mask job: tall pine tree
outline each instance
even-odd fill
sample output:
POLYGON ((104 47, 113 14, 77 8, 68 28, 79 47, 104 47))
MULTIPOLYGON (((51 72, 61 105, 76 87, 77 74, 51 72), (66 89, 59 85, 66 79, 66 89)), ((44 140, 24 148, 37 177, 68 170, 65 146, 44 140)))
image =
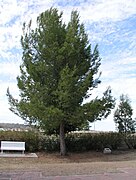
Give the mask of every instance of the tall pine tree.
POLYGON ((20 69, 21 75, 17 79, 17 84, 20 91, 20 101, 13 98, 8 89, 7 94, 10 105, 10 110, 28 122, 37 124, 48 133, 56 133, 59 129, 60 141, 60 151, 61 155, 66 155, 65 136, 65 132, 77 129, 88 125, 88 123, 102 118, 103 117, 107 117, 114 105, 115 100, 111 95, 111 90, 108 88, 101 99, 96 98, 87 103, 83 103, 83 101, 91 96, 90 92, 100 84, 99 76, 98 72, 101 60, 99 56, 98 48, 97 44, 92 52, 84 26, 85 25, 79 23, 79 15, 76 11, 72 11, 70 20, 67 25, 62 22, 62 13, 58 13, 58 9, 52 8, 40 14, 37 19, 37 27, 33 30, 31 26, 32 22, 27 25, 24 22, 23 31, 23 35, 21 38, 21 43, 23 51, 22 62, 20 69), (95 78, 97 74, 98 78, 95 78))
POLYGON ((127 95, 123 95, 123 93, 120 97, 120 102, 117 109, 115 110, 114 115, 114 120, 116 124, 117 128, 120 133, 127 133, 129 132, 134 133, 136 128, 136 121, 132 118, 133 112, 133 110, 131 106, 130 101, 127 95))

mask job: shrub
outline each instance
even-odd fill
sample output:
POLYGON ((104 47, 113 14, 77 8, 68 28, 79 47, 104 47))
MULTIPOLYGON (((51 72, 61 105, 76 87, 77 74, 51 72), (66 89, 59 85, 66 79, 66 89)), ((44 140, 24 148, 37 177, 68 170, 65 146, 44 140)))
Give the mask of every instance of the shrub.
POLYGON ((127 144, 128 148, 132 149, 136 149, 136 134, 131 134, 127 135, 127 136, 125 140, 126 144, 127 144))
POLYGON ((26 151, 38 151, 39 149, 39 134, 33 131, 23 132, 25 131, 18 132, 20 131, 0 131, 0 141, 24 141, 26 145, 26 151))
POLYGON ((41 135, 40 138, 40 149, 43 150, 50 152, 59 151, 59 137, 55 135, 48 136, 46 135, 41 135))
MULTIPOLYGON (((120 147, 123 140, 123 138, 121 134, 113 132, 109 133, 70 133, 66 135, 66 145, 69 152, 80 152, 93 150, 102 151, 104 147, 108 147, 112 149, 116 149, 120 147)), ((26 151, 32 152, 39 151, 49 151, 47 152, 59 151, 59 137, 54 135, 50 136, 44 135, 40 133, 33 131, 24 132, 10 131, 0 131, 0 140, 18 141, 22 141, 26 142, 26 151)), ((128 143, 134 148, 136 148, 136 137, 132 136, 128 138, 128 143)))
POLYGON ((68 136, 66 138, 66 144, 69 152, 70 151, 81 151, 98 150, 103 150, 104 147, 108 147, 115 150, 116 149, 121 146, 123 139, 122 135, 118 133, 112 132, 110 133, 81 133, 83 134, 78 133, 68 134, 68 136))

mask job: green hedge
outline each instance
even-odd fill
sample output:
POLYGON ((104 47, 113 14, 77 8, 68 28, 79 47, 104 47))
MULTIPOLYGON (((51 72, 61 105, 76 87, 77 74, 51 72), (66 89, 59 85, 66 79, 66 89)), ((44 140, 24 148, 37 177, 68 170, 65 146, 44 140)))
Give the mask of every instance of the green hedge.
MULTIPOLYGON (((113 132, 115 133, 70 133, 66 135, 66 142, 67 150, 70 152, 80 152, 94 150, 103 150, 104 147, 109 147, 114 150, 120 147, 123 141, 123 137, 121 134, 117 133, 113 132)), ((7 131, 0 131, 0 142, 1 140, 20 141, 25 141, 26 143, 26 151, 32 152, 41 151, 49 151, 47 152, 59 151, 59 137, 54 135, 50 136, 44 135, 41 133, 36 132, 32 131, 27 132, 7 131)), ((128 139, 128 141, 134 149, 136 146, 136 136, 135 139, 132 135, 132 137, 128 139)))
POLYGON ((123 138, 121 134, 117 133, 91 133, 81 134, 75 133, 77 134, 69 134, 66 138, 66 144, 69 151, 81 151, 98 150, 103 150, 104 147, 108 147, 115 150, 116 149, 122 144, 122 142, 123 138))
POLYGON ((41 135, 40 138, 40 146, 39 150, 43 151, 43 150, 48 152, 59 151, 59 137, 54 135, 49 136, 45 135, 41 135))
POLYGON ((127 136, 125 140, 126 144, 128 147, 128 148, 132 149, 136 149, 136 134, 131 134, 133 135, 130 134, 128 135, 127 136))
POLYGON ((0 131, 0 141, 24 141, 26 144, 26 151, 38 151, 39 149, 40 138, 39 133, 38 133, 31 131, 26 132, 12 131, 0 131))

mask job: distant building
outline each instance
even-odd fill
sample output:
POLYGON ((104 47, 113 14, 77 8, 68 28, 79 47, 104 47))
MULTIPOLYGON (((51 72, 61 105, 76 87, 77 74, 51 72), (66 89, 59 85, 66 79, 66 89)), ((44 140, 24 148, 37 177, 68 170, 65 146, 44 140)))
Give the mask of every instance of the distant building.
POLYGON ((33 127, 28 125, 20 124, 5 123, 0 123, 0 131, 28 131, 33 129, 33 127))

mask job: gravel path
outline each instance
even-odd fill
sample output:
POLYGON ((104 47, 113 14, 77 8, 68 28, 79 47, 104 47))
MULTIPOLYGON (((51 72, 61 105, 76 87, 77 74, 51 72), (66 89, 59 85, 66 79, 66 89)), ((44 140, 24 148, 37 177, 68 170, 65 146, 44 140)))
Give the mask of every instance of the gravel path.
POLYGON ((23 172, 1 172, 0 175, 0 180, 136 180, 136 168, 125 168, 123 169, 118 169, 119 172, 105 173, 98 174, 84 175, 77 175, 59 176, 46 176, 45 177, 44 172, 27 172, 29 171, 23 172))

